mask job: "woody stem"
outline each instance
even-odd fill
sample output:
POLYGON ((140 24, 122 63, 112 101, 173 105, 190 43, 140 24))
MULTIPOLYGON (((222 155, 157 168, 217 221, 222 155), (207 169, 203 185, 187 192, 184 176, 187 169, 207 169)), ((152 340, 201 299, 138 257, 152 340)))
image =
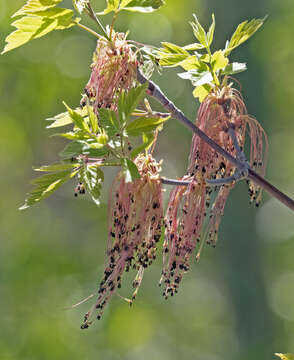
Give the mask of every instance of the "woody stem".
MULTIPOLYGON (((231 155, 210 138, 200 129, 185 116, 182 111, 177 108, 165 95, 157 85, 151 81, 146 79, 138 69, 137 74, 137 79, 141 84, 148 83, 148 94, 153 97, 166 108, 169 113, 171 113, 171 116, 179 121, 197 135, 210 146, 221 155, 229 161, 239 169, 242 170, 244 163, 231 155)), ((275 187, 249 167, 248 170, 248 174, 247 178, 254 182, 262 188, 289 208, 294 211, 294 200, 292 199, 275 187)), ((170 182, 173 180, 163 179, 162 180, 163 183, 171 185, 177 185, 170 182)), ((187 185, 187 182, 180 181, 182 182, 178 185, 187 185)))

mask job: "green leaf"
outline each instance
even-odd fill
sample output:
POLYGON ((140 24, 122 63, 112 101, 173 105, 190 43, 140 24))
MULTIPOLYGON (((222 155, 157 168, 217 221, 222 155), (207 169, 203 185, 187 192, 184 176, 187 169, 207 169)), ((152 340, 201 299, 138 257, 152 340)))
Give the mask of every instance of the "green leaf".
POLYGON ((139 117, 134 120, 128 124, 127 128, 126 126, 126 131, 129 136, 140 136, 144 133, 149 133, 168 120, 171 117, 139 117))
POLYGON ((193 94, 193 95, 195 98, 199 98, 199 101, 202 102, 210 92, 212 88, 210 84, 203 84, 205 85, 198 86, 194 89, 193 94))
POLYGON ((247 68, 246 63, 241 63, 233 62, 235 63, 228 64, 225 68, 222 73, 224 75, 231 75, 239 73, 244 71, 248 69, 247 68))
POLYGON ((194 14, 193 14, 195 22, 190 22, 191 25, 193 30, 194 35, 199 42, 206 48, 209 46, 208 43, 207 37, 204 29, 199 22, 196 15, 194 14))
MULTIPOLYGON (((68 112, 64 112, 55 116, 52 118, 48 118, 45 120, 52 121, 54 122, 52 123, 45 128, 53 128, 62 127, 73 123, 73 121, 68 112)), ((87 114, 87 108, 85 107, 81 109, 80 107, 79 107, 75 109, 75 112, 79 114, 80 116, 85 117, 87 114)))
POLYGON ((73 141, 66 145, 64 149, 59 155, 61 157, 66 159, 80 155, 86 155, 94 157, 102 157, 108 154, 110 150, 106 147, 100 148, 97 149, 92 146, 96 143, 95 142, 89 143, 85 141, 81 141, 77 140, 79 141, 73 141))
POLYGON ((283 360, 294 360, 294 354, 286 353, 288 354, 275 353, 275 355, 279 357, 283 360))
POLYGON ((160 58, 159 63, 160 66, 167 67, 175 67, 180 65, 187 57, 187 55, 179 54, 165 54, 159 53, 160 58))
POLYGON ((153 73, 155 69, 155 65, 154 61, 150 59, 151 60, 144 61, 143 65, 141 66, 140 67, 140 71, 148 81, 152 76, 153 73))
POLYGON ((32 15, 25 16, 13 22, 12 24, 17 30, 8 35, 5 41, 7 43, 4 49, 1 54, 3 54, 24 44, 34 39, 39 38, 45 35, 54 30, 61 30, 69 28, 76 24, 72 18, 73 14, 73 10, 58 8, 51 8, 46 10, 40 11, 32 11, 34 12, 26 11, 32 15), (38 16, 31 16, 33 15, 40 15, 38 16))
POLYGON ((215 27, 215 17, 213 13, 212 16, 212 23, 207 34, 207 38, 208 46, 210 46, 213 40, 214 33, 215 27))
POLYGON ((76 163, 56 163, 58 164, 46 165, 39 167, 33 167, 34 171, 45 172, 53 172, 66 171, 71 170, 80 165, 76 163))
POLYGON ((77 11, 81 14, 82 14, 86 7, 89 3, 89 0, 72 0, 74 6, 76 10, 77 11))
POLYGON ((162 51, 167 53, 174 54, 183 54, 187 56, 189 56, 189 54, 186 50, 179 46, 175 44, 167 42, 163 42, 161 43, 163 46, 162 51))
POLYGON ((122 0, 121 9, 135 12, 148 13, 153 12, 157 10, 164 5, 165 5, 165 1, 163 0, 130 0, 132 1, 126 0, 122 0))
POLYGON ((117 134, 118 133, 120 133, 120 129, 118 121, 115 112, 111 110, 103 108, 99 108, 101 109, 98 109, 99 119, 99 123, 102 129, 105 131, 109 138, 110 138, 117 134))
POLYGON ((140 179, 140 175, 136 165, 135 164, 135 163, 130 160, 125 158, 121 160, 122 170, 125 178, 125 182, 132 182, 138 179, 140 179))
POLYGON ((185 49, 180 47, 180 46, 167 42, 162 42, 163 48, 160 49, 158 53, 159 59, 159 63, 161 66, 170 67, 178 66, 180 63, 190 56, 190 54, 185 49))
POLYGON ((126 93, 127 92, 122 92, 118 102, 118 111, 121 124, 124 125, 129 119, 132 113, 136 108, 143 98, 146 93, 147 87, 148 89, 148 84, 144 84, 133 88, 126 93))
POLYGON ((189 51, 200 50, 204 48, 205 47, 201 44, 197 43, 194 43, 187 45, 183 47, 183 49, 189 51))
POLYGON ((93 109, 90 105, 88 101, 87 103, 87 108, 89 119, 89 120, 91 127, 93 133, 95 134, 99 131, 98 120, 96 115, 93 110, 93 109))
POLYGON ((14 14, 13 13, 12 18, 14 17, 27 15, 28 12, 31 13, 35 11, 41 11, 46 10, 50 8, 54 7, 59 3, 63 1, 61 0, 28 0, 24 6, 14 14))
POLYGON ((104 174, 100 167, 96 165, 95 166, 91 165, 87 165, 80 173, 81 177, 81 180, 90 194, 92 198, 96 205, 100 205, 102 183, 104 180, 104 174))
POLYGON ((106 9, 105 9, 101 12, 98 13, 98 15, 104 15, 109 13, 113 11, 117 11, 119 7, 120 0, 107 0, 107 5, 106 9))
POLYGON ((204 71, 208 71, 209 69, 208 65, 199 59, 198 59, 196 55, 191 55, 193 56, 190 56, 180 63, 179 65, 187 71, 191 70, 204 71))
POLYGON ((225 57, 223 52, 222 50, 218 50, 212 55, 211 62, 212 68, 215 72, 218 70, 225 68, 228 64, 229 61, 227 57, 225 57))
POLYGON ((142 135, 142 139, 143 143, 134 149, 131 153, 131 158, 134 159, 137 155, 145 150, 148 150, 153 143, 155 139, 155 135, 152 131, 151 133, 143 133, 142 135))
POLYGON ((60 171, 52 174, 48 174, 38 178, 34 179, 31 183, 35 185, 35 188, 29 193, 24 205, 18 209, 23 210, 33 205, 50 196, 54 192, 63 184, 67 181, 74 177, 78 172, 78 170, 68 169, 70 170, 60 171))
POLYGON ((70 140, 88 140, 93 137, 91 136, 86 132, 80 130, 78 131, 72 131, 64 133, 59 133, 51 135, 54 136, 58 136, 63 137, 70 140))
POLYGON ((75 126, 81 130, 89 133, 90 131, 90 130, 86 121, 79 113, 73 110, 64 102, 63 101, 64 106, 65 106, 72 121, 75 126))
POLYGON ((249 39, 263 24, 266 19, 266 17, 262 19, 253 19, 250 21, 247 20, 238 25, 237 29, 236 30, 229 41, 226 46, 225 53, 226 56, 234 49, 249 39))
POLYGON ((125 10, 135 12, 148 13, 153 12, 157 10, 165 4, 165 0, 121 0, 123 1, 115 0, 107 0, 107 8, 102 12, 98 14, 102 15, 106 14, 112 11, 125 10))
POLYGON ((205 84, 211 83, 213 82, 213 78, 210 71, 202 71, 194 70, 190 70, 187 72, 178 74, 178 75, 180 78, 190 80, 194 86, 199 86, 205 84))

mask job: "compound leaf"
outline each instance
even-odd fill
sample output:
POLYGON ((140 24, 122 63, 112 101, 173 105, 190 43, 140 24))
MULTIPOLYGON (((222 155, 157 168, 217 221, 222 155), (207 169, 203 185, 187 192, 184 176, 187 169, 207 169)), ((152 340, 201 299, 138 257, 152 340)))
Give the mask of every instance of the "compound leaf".
POLYGON ((250 21, 247 20, 238 25, 237 29, 236 29, 226 47, 225 51, 225 55, 227 55, 234 49, 249 39, 263 24, 266 19, 266 17, 262 19, 253 19, 250 21))
POLYGON ((63 0, 28 0, 24 6, 11 16, 13 17, 28 15, 28 11, 30 13, 37 11, 40 11, 47 10, 47 9, 55 7, 56 5, 62 1, 63 0))
POLYGON ((76 24, 72 18, 73 14, 73 11, 69 9, 55 8, 50 8, 49 9, 38 11, 40 10, 29 11, 28 9, 25 16, 13 22, 12 25, 17 29, 6 37, 6 44, 4 49, 1 54, 3 54, 24 44, 34 39, 39 38, 45 35, 54 30, 61 30, 69 28, 76 24))
MULTIPOLYGON (((70 168, 71 169, 56 172, 51 174, 47 174, 38 178, 34 179, 31 183, 35 185, 35 188, 29 193, 24 205, 18 209, 23 210, 33 205, 50 196, 54 192, 63 184, 67 181, 74 177, 78 172, 79 170, 70 168)), ((52 170, 47 170, 50 171, 52 170)))

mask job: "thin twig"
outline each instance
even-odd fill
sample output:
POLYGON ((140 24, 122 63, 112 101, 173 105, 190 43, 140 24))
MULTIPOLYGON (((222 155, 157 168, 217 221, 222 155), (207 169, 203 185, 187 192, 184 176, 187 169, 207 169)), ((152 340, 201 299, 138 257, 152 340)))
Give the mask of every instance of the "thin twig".
POLYGON ((96 14, 93 9, 89 1, 88 5, 87 6, 87 12, 90 17, 91 18, 95 21, 98 26, 107 40, 111 41, 111 40, 102 24, 98 18, 97 18, 96 14))
MULTIPOLYGON (((230 155, 230 154, 216 143, 210 138, 206 134, 187 118, 185 116, 182 111, 177 108, 164 94, 158 86, 151 81, 146 79, 138 69, 137 78, 140 83, 144 83, 148 82, 148 93, 152 96, 160 103, 170 112, 172 117, 173 117, 182 123, 194 133, 196 134, 216 151, 239 169, 242 170, 244 167, 244 163, 230 155)), ((264 190, 280 201, 289 208, 294 211, 294 201, 275 187, 249 167, 248 170, 248 176, 247 178, 251 180, 261 187, 264 190)), ((166 184, 175 185, 174 180, 163 179, 162 182, 166 184)), ((180 184, 177 185, 187 185, 186 180, 180 184)))

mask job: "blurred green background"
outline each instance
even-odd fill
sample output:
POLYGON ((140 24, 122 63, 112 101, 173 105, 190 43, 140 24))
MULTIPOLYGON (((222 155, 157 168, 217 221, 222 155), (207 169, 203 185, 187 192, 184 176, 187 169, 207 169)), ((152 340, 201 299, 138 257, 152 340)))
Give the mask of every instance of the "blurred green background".
MULTIPOLYGON (((294 352, 294 216, 282 205, 265 194, 263 204, 258 210, 250 206, 245 183, 238 184, 229 199, 222 223, 218 246, 214 249, 206 248, 201 260, 185 278, 178 295, 166 301, 157 285, 160 275, 161 255, 155 265, 147 271, 133 309, 119 298, 114 298, 101 321, 95 323, 87 332, 79 329, 82 316, 89 308, 90 302, 71 310, 64 310, 94 292, 102 273, 106 236, 106 204, 98 208, 87 198, 73 198, 74 184, 66 186, 51 198, 32 209, 22 212, 18 211, 33 176, 32 165, 48 164, 57 160, 57 154, 64 146, 63 140, 50 137, 44 119, 64 111, 62 99, 73 107, 79 103, 82 90, 88 79, 92 53, 96 41, 78 28, 62 32, 56 32, 0 57, 1 117, 0 146, 1 187, 0 248, 0 300, 1 318, 0 341, 0 359, 43 360, 51 359, 120 360, 124 359, 183 360, 247 360, 274 359, 273 352, 294 352)), ((117 28, 122 31, 131 30, 130 37, 138 41, 159 45, 161 41, 170 41, 183 45, 194 41, 189 24, 195 11, 203 24, 209 25, 213 11, 217 22, 215 48, 222 47, 239 22, 249 18, 270 15, 263 28, 248 42, 233 53, 234 61, 247 61, 248 71, 238 76, 249 113, 255 115, 269 135, 270 149, 267 178, 290 195, 294 195, 293 131, 294 71, 294 0, 261 0, 166 0, 166 7, 153 15, 123 14, 117 22, 117 28)), ((157 159, 165 159, 164 174, 168 176, 181 176, 185 171, 191 136, 189 132, 174 121, 170 121, 162 132, 156 154, 157 159)), ((158 81, 161 87, 191 119, 195 118, 198 105, 192 96, 190 84, 178 78, 175 71, 166 70, 158 81)), ((0 0, 1 48, 6 36, 11 32, 10 17, 25 2, 0 0)), ((105 199, 113 175, 110 171, 106 177, 105 199)), ((105 2, 92 0, 97 10, 101 10, 105 2)))

